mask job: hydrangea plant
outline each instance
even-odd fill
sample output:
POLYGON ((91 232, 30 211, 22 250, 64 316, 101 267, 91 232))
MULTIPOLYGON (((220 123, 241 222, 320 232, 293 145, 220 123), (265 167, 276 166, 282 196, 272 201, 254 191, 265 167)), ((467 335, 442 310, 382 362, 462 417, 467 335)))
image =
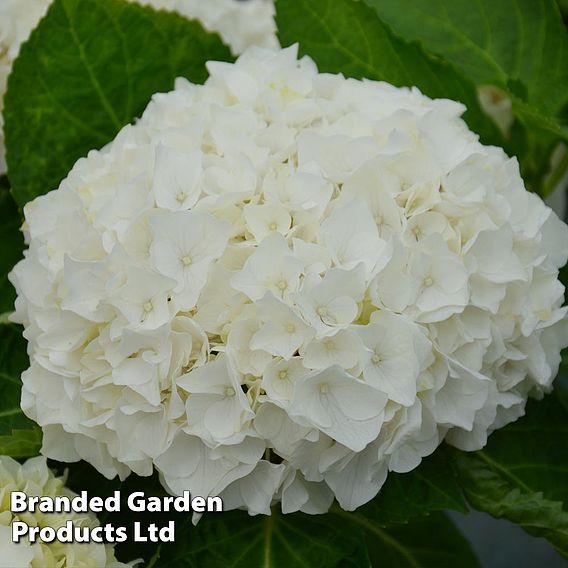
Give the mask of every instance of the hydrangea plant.
MULTIPOLYGON (((552 474, 544 432, 566 423, 561 379, 556 381, 568 335, 561 270, 568 257, 568 228, 541 199, 568 169, 565 157, 550 161, 564 139, 566 69, 559 64, 544 83, 517 27, 499 44, 487 44, 485 35, 498 31, 502 8, 476 7, 468 16, 489 22, 486 31, 470 30, 461 1, 453 5, 452 19, 433 7, 426 20, 419 2, 279 0, 275 5, 279 39, 274 38, 271 2, 224 3, 246 17, 238 21, 214 17, 214 4, 142 1, 166 12, 116 0, 55 0, 27 42, 19 45, 41 13, 19 34, 5 100, 7 182, 23 212, 24 252, 9 276, 17 292, 14 312, 5 315, 6 354, 22 348, 14 324, 22 324, 28 355, 5 364, 16 406, 0 440, 0 452, 20 458, 40 454, 89 473, 71 478, 75 492, 104 477, 103 488, 149 477, 150 491, 221 496, 228 514, 182 519, 184 538, 147 554, 154 566, 173 558, 195 565, 374 565, 388 553, 414 565, 429 565, 417 534, 431 534, 429 546, 441 549, 435 565, 476 561, 440 509, 464 510, 463 493, 472 506, 509 519, 548 538, 563 555, 568 551, 563 473, 552 474), (509 100, 507 129, 481 107, 477 92, 490 92, 489 85, 509 100), (250 9, 267 16, 249 26, 250 9), (106 46, 93 41, 92 29, 100 30, 106 46), (179 14, 202 19, 204 28, 179 14), (61 84, 61 72, 77 80, 61 84), (208 31, 216 29, 230 49, 208 31)), ((560 63, 568 46, 555 3, 527 26, 534 35, 549 27, 541 51, 560 63)))

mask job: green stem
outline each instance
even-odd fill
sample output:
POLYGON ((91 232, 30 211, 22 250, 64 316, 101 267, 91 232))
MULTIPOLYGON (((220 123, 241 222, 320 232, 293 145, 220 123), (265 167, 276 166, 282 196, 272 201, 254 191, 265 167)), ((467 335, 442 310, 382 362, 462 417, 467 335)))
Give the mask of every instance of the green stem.
POLYGON ((270 568, 271 564, 271 559, 272 537, 274 518, 274 512, 273 510, 272 515, 268 516, 265 522, 264 533, 264 555, 263 568, 270 568))

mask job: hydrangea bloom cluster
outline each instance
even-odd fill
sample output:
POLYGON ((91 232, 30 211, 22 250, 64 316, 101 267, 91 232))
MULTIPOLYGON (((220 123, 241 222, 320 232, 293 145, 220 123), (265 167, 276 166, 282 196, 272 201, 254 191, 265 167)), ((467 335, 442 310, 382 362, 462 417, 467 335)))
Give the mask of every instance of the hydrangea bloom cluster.
POLYGON ((251 48, 234 64, 210 62, 208 82, 200 87, 178 78, 174 92, 155 95, 137 125, 125 127, 110 145, 79 160, 59 188, 25 206, 27 251, 10 276, 19 294, 15 319, 24 324, 32 365, 23 375, 22 408, 44 428, 44 454, 62 461, 87 460, 106 476, 150 475, 155 465, 172 494, 189 489, 193 495, 222 495, 226 507, 268 514, 272 503, 280 501, 283 512, 325 513, 334 497, 349 511, 376 496, 389 471, 410 472, 445 439, 465 451, 483 447, 489 433, 522 415, 528 395, 549 391, 559 363, 560 348, 568 343, 562 287, 556 276, 568 257, 568 229, 539 198, 525 190, 516 162, 497 148, 483 146, 460 118, 465 107, 450 100, 430 100, 417 90, 319 73, 313 61, 292 47, 276 52, 251 48))
MULTIPOLYGON (((130 0, 137 3, 176 12, 190 19, 197 19, 207 30, 219 33, 222 38, 231 48, 234 54, 238 54, 251 44, 274 49, 278 44, 275 33, 273 0, 130 0)), ((3 129, 3 98, 7 85, 7 79, 13 63, 19 52, 20 47, 45 14, 52 0, 0 0, 0 175, 6 171, 3 129)))
POLYGON ((112 546, 90 542, 80 542, 62 543, 55 540, 49 544, 38 540, 32 543, 25 539, 18 543, 12 542, 12 522, 21 520, 31 527, 50 527, 57 528, 65 525, 67 521, 72 521, 74 526, 93 528, 100 525, 93 514, 28 512, 21 514, 13 514, 10 510, 10 492, 15 491, 23 491, 32 496, 46 496, 52 498, 58 496, 75 497, 74 493, 65 487, 65 479, 57 477, 49 470, 44 457, 31 458, 22 465, 9 457, 0 455, 0 559, 3 566, 23 568, 44 567, 86 567, 126 568, 132 565, 122 563, 116 560, 112 546))

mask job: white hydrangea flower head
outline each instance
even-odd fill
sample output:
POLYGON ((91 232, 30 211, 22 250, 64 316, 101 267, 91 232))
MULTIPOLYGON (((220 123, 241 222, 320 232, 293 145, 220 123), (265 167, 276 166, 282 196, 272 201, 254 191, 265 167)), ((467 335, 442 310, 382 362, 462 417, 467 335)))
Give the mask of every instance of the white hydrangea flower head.
POLYGON ((23 465, 8 456, 0 456, 0 558, 3 566, 26 568, 54 566, 124 568, 131 567, 133 563, 125 564, 116 560, 113 547, 108 544, 89 542, 79 542, 63 543, 56 540, 47 544, 39 539, 31 543, 27 536, 17 543, 12 542, 12 522, 22 521, 31 527, 51 527, 56 529, 71 521, 75 527, 92 528, 100 525, 93 513, 43 513, 38 511, 13 514, 10 509, 10 495, 12 491, 23 491, 29 496, 44 496, 53 498, 57 496, 75 497, 75 493, 65 487, 65 479, 54 475, 47 465, 45 457, 41 456, 29 459, 23 465))
POLYGON ((15 320, 24 324, 32 364, 23 376, 22 408, 44 429, 43 454, 62 461, 86 460, 107 476, 150 475, 156 466, 168 491, 223 496, 226 507, 267 514, 277 501, 285 512, 324 513, 335 497, 349 511, 375 497, 390 471, 410 472, 444 440, 467 451, 483 447, 490 432, 522 416, 528 396, 549 392, 568 336, 558 271, 568 257, 568 229, 539 198, 525 190, 516 161, 497 148, 482 146, 460 117, 465 107, 451 100, 432 100, 413 89, 319 73, 311 58, 298 58, 296 45, 278 52, 251 47, 234 64, 209 62, 209 80, 201 87, 179 78, 172 93, 156 94, 137 124, 125 127, 112 143, 78 161, 60 188, 25 205, 27 252, 10 276, 18 291, 15 320))
MULTIPOLYGON (((218 33, 235 55, 241 53, 249 46, 253 45, 273 49, 278 47, 274 17, 274 0, 128 0, 135 3, 175 12, 190 19, 198 20, 206 30, 218 33)), ((45 14, 53 0, 0 0, 0 175, 6 172, 3 126, 3 99, 7 86, 7 80, 13 63, 19 52, 21 44, 26 40, 45 14)))

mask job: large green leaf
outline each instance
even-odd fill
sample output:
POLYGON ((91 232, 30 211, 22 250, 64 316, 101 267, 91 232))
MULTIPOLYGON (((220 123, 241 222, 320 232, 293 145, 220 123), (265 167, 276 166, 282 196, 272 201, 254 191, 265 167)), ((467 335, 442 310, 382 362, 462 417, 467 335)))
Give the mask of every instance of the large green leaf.
POLYGON ((331 510, 343 523, 361 527, 364 531, 372 567, 424 567, 477 566, 477 561, 465 539, 441 511, 449 509, 468 512, 448 456, 447 448, 441 447, 431 456, 425 459, 419 467, 406 474, 391 473, 378 496, 369 503, 353 512, 346 512, 334 505, 331 510))
POLYGON ((471 453, 455 452, 454 458, 460 482, 470 503, 477 509, 487 512, 495 517, 507 519, 522 526, 528 533, 547 538, 561 554, 568 557, 568 510, 566 506, 568 499, 568 453, 566 443, 568 432, 568 412, 553 394, 540 402, 532 402, 528 405, 526 417, 492 434, 486 447, 481 451, 471 453))
MULTIPOLYGON (((492 84, 502 88, 512 101, 514 113, 520 121, 503 145, 509 154, 515 154, 519 159, 523 176, 528 187, 544 197, 554 189, 555 183, 544 183, 548 170, 550 157, 559 139, 568 140, 568 131, 564 128, 568 123, 568 36, 554 0, 479 0, 475 2, 462 0, 364 0, 396 34, 409 41, 417 41, 426 51, 449 62, 477 85, 492 84)), ((568 163, 561 163, 550 179, 561 178, 568 167, 568 163)))
POLYGON ((425 48, 451 62, 477 84, 493 84, 505 89, 521 100, 527 102, 547 115, 554 115, 568 102, 568 37, 557 6, 554 0, 461 0, 365 0, 396 33, 407 39, 419 41, 425 48))
POLYGON ((440 447, 433 455, 423 460, 419 467, 406 474, 390 473, 385 484, 376 498, 356 511, 354 515, 368 519, 379 525, 384 526, 407 522, 413 518, 448 509, 464 512, 468 510, 448 457, 447 447, 440 447))
POLYGON ((299 514, 283 515, 274 511, 272 515, 251 517, 239 510, 218 514, 210 514, 201 519, 195 528, 191 523, 191 519, 186 515, 184 521, 176 524, 176 547, 162 545, 149 565, 158 568, 201 568, 205 566, 209 568, 326 568, 343 567, 364 568, 369 565, 363 537, 363 531, 358 527, 339 522, 333 515, 311 515, 299 514))
POLYGON ((445 514, 439 512, 428 517, 415 519, 412 523, 393 527, 377 531, 376 527, 366 532, 366 541, 372 568, 453 568, 457 566, 461 568, 473 568, 480 565, 469 543, 445 514))
POLYGON ((24 242, 22 234, 20 230, 21 219, 15 203, 8 189, 0 188, 0 314, 14 310, 14 302, 16 297, 15 290, 6 277, 16 263, 21 257, 23 253, 24 242))
POLYGON ((161 546, 150 565, 159 568, 189 567, 234 568, 282 568, 383 567, 437 568, 454 566, 475 567, 478 563, 467 542, 444 513, 435 513, 430 517, 420 517, 407 524, 401 524, 385 528, 367 517, 343 511, 335 505, 330 514, 312 516, 301 514, 283 515, 274 511, 272 516, 249 517, 246 513, 236 511, 204 517, 195 528, 188 520, 177 524, 176 547, 161 546))
POLYGON ((374 10, 363 3, 352 0, 277 0, 277 22, 281 41, 284 46, 299 41, 301 53, 310 55, 316 62, 321 71, 340 73, 353 77, 387 81, 397 86, 418 86, 427 96, 449 98, 463 102, 468 109, 464 117, 472 129, 479 133, 484 143, 501 144, 502 140, 493 123, 480 109, 474 84, 462 76, 450 65, 425 53, 418 45, 410 44, 395 36, 381 21, 374 10))
POLYGON ((111 140, 123 126, 141 114, 153 93, 171 89, 176 76, 184 76, 199 83, 206 78, 205 62, 210 59, 229 60, 230 53, 217 36, 205 32, 199 24, 172 13, 161 12, 118 0, 55 0, 45 17, 22 48, 9 78, 4 113, 9 178, 17 201, 21 205, 34 197, 56 188, 76 160, 94 148, 99 148, 111 140))
POLYGON ((557 0, 558 5, 562 15, 566 24, 568 24, 568 0, 557 0))
POLYGON ((36 455, 41 445, 41 431, 23 413, 20 407, 21 379, 21 373, 30 365, 26 350, 26 342, 21 335, 22 329, 18 326, 0 323, 0 391, 2 395, 0 399, 0 455, 9 455, 13 457, 23 457, 36 455))

